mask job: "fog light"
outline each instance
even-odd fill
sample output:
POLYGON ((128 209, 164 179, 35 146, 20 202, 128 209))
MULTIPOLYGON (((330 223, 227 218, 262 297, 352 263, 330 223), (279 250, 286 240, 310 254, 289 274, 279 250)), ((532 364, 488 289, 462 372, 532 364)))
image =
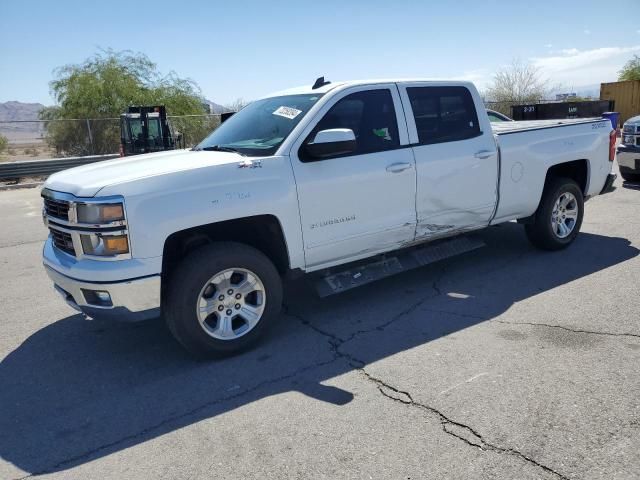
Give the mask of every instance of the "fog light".
POLYGON ((82 289, 82 292, 88 305, 104 307, 109 307, 113 306, 113 304, 109 292, 105 291, 97 291, 85 289, 82 289))
POLYGON ((111 300, 110 295, 108 292, 104 291, 96 291, 95 293, 98 299, 103 302, 110 302, 111 300))

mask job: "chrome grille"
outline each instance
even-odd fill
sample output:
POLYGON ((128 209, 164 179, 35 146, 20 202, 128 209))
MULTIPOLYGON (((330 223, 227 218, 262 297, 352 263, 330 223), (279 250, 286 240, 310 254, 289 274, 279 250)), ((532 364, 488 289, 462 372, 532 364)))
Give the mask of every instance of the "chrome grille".
POLYGON ((70 204, 67 202, 58 200, 54 200, 49 198, 44 198, 44 206, 46 214, 53 217, 65 220, 68 220, 68 212, 70 204))
POLYGON ((58 230, 53 228, 49 228, 52 238, 54 246, 61 250, 74 256, 75 256, 75 252, 71 235, 69 233, 58 230))

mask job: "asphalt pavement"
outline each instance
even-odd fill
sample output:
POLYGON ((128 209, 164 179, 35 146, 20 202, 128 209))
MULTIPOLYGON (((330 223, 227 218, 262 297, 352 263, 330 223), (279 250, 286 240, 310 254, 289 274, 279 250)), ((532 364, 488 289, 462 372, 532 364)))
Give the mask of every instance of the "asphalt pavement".
POLYGON ((324 299, 318 298, 304 281, 286 285, 285 311, 277 325, 256 349, 235 357, 209 362, 195 361, 179 347, 160 320, 125 325, 84 319, 59 299, 41 266, 40 253, 47 232, 41 223, 39 189, 0 192, 0 479, 17 479, 32 476, 66 479, 144 478, 189 479, 204 478, 451 479, 640 479, 640 185, 618 183, 616 192, 588 201, 582 232, 569 250, 550 253, 531 248, 521 227, 512 223, 482 231, 485 248, 324 299))

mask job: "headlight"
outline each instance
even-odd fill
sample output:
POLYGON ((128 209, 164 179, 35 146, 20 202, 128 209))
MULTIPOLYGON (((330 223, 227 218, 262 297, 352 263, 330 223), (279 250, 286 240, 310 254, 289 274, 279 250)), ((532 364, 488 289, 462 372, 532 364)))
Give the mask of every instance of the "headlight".
POLYGON ((123 204, 121 203, 105 204, 107 203, 93 204, 89 203, 87 204, 78 204, 77 209, 77 218, 79 223, 96 224, 107 224, 112 222, 124 220, 124 213, 123 204))
POLYGON ((127 234, 116 235, 86 234, 80 235, 84 254, 88 255, 105 256, 114 256, 129 253, 129 244, 127 234))

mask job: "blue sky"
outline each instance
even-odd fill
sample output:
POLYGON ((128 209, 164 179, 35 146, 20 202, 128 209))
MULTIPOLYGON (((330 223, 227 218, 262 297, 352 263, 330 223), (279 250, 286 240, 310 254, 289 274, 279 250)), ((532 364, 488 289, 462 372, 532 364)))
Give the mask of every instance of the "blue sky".
POLYGON ((155 61, 162 72, 174 71, 197 82, 207 98, 223 104, 240 97, 248 100, 276 90, 309 83, 322 74, 331 80, 400 77, 459 78, 475 81, 482 89, 495 71, 515 58, 533 62, 551 82, 570 89, 616 79, 618 69, 634 54, 640 54, 640 0, 624 0, 609 4, 599 1, 437 1, 290 1, 194 1, 110 0, 102 2, 59 0, 0 0, 0 101, 14 100, 52 104, 48 85, 55 67, 84 60, 100 47, 141 51, 155 61))

